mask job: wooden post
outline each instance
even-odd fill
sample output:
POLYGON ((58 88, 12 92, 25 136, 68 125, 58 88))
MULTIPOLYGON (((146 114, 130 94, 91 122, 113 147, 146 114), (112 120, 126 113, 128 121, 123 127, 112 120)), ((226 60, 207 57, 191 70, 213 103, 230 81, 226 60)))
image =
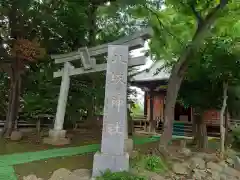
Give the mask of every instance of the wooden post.
POLYGON ((149 130, 150 132, 155 131, 154 129, 155 127, 153 118, 154 108, 154 95, 152 89, 149 93, 151 94, 149 94, 150 96, 150 113, 149 126, 149 130))
POLYGON ((148 109, 147 104, 147 99, 148 93, 146 90, 144 93, 144 116, 147 116, 147 107, 148 109))
POLYGON ((190 107, 191 112, 190 121, 191 122, 193 122, 193 109, 194 108, 190 107))

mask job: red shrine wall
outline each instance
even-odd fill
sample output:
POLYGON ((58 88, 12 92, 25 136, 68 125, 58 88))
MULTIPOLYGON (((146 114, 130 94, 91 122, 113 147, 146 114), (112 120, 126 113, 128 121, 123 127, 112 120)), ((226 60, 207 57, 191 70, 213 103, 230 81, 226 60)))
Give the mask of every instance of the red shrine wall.
MULTIPOLYGON (((164 107, 164 98, 165 98, 163 94, 159 93, 159 94, 155 95, 157 94, 154 95, 153 104, 154 102, 153 118, 154 120, 163 119, 164 107)), ((207 111, 203 114, 203 116, 204 120, 208 122, 208 124, 218 124, 219 122, 220 115, 220 111, 214 110, 215 109, 211 109, 207 111)), ((146 97, 147 103, 147 120, 151 119, 150 118, 150 98, 149 93, 146 97)), ((191 119, 191 117, 187 117, 190 119, 191 119)), ((176 107, 177 108, 179 105, 176 107)), ((190 114, 189 116, 191 116, 190 114)), ((181 119, 180 121, 182 121, 181 119)))
MULTIPOLYGON (((204 120, 207 121, 208 124, 219 124, 220 122, 220 111, 218 110, 211 109, 207 111, 206 111, 203 115, 204 120)), ((228 119, 230 119, 229 117, 231 116, 228 114, 228 119)))
MULTIPOLYGON (((160 94, 156 95, 155 94, 153 101, 154 106, 153 113, 153 118, 154 120, 163 119, 164 102, 164 95, 160 94)), ((150 120, 150 97, 151 96, 147 95, 147 119, 150 120)))
POLYGON ((205 112, 204 111, 203 118, 206 120, 213 121, 217 121, 220 117, 220 112, 216 110, 212 109, 210 110, 209 110, 205 112))

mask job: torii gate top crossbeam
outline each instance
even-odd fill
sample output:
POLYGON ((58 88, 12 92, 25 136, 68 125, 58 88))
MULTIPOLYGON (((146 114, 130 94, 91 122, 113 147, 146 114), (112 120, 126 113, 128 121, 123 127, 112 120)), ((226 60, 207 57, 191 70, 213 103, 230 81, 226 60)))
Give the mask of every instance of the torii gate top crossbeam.
MULTIPOLYGON (((67 63, 70 65, 71 69, 68 73, 69 77, 70 76, 89 73, 102 71, 106 70, 107 66, 107 64, 96 64, 96 59, 94 58, 95 56, 104 55, 107 53, 109 44, 110 45, 127 45, 129 50, 131 50, 139 48, 144 46, 145 39, 149 39, 152 33, 152 29, 149 29, 149 28, 142 31, 136 33, 130 36, 119 39, 110 43, 105 44, 90 48, 84 47, 78 49, 78 51, 73 52, 65 54, 58 55, 54 55, 50 56, 54 59, 55 59, 55 63, 67 63), (74 60, 81 60, 83 67, 81 68, 76 68, 69 63, 69 61, 73 61, 74 60)), ((130 58, 128 65, 129 66, 136 66, 145 64, 146 60, 146 56, 139 56, 141 57, 134 58, 130 58)), ((59 77, 63 76, 64 72, 63 68, 62 70, 55 72, 54 73, 54 77, 59 77)))
MULTIPOLYGON (((152 33, 152 29, 148 28, 144 30, 136 33, 130 36, 122 38, 118 40, 114 41, 110 43, 105 44, 94 47, 88 49, 89 55, 94 57, 95 56, 106 54, 107 52, 108 45, 127 45, 129 46, 129 50, 133 50, 144 46, 144 41, 147 39, 149 39, 152 33)), ((86 48, 85 46, 84 48, 80 48, 76 51, 65 54, 53 55, 51 55, 52 60, 53 59, 55 59, 55 63, 62 63, 79 59, 81 58, 81 56, 79 52, 85 48, 86 48)))

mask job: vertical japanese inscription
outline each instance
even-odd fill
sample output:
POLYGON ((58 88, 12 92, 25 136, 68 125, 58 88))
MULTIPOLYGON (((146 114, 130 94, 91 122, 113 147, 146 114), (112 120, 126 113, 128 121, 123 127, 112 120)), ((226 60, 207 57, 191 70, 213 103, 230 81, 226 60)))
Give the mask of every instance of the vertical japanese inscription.
POLYGON ((116 107, 118 111, 118 114, 120 112, 120 108, 123 104, 124 100, 121 99, 121 95, 120 94, 116 94, 118 95, 112 97, 112 107, 116 107))
POLYGON ((113 71, 112 74, 111 83, 117 84, 121 83, 119 84, 126 84, 125 80, 124 79, 123 73, 117 74, 116 75, 113 71))
POLYGON ((104 125, 103 128, 104 131, 111 135, 119 135, 123 134, 123 132, 122 128, 118 122, 115 124, 110 124, 112 123, 106 124, 104 125))
POLYGON ((126 115, 127 87, 128 60, 128 47, 120 45, 113 45, 108 47, 108 56, 106 78, 105 97, 104 112, 103 129, 102 140, 102 144, 101 151, 105 153, 118 154, 122 154, 124 150, 124 135, 126 115))
POLYGON ((112 63, 118 63, 127 64, 128 62, 128 60, 124 59, 122 55, 116 54, 115 54, 112 59, 112 63))

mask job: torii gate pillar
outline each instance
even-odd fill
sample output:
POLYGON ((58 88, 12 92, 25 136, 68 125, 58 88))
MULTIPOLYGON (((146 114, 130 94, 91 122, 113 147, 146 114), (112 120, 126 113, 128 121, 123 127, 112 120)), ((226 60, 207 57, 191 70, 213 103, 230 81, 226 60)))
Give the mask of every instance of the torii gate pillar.
POLYGON ((65 145, 70 143, 70 139, 68 138, 66 138, 66 130, 63 130, 64 119, 65 115, 66 108, 68 96, 68 94, 70 83, 70 75, 69 77, 70 70, 74 69, 74 68, 69 62, 65 62, 64 65, 62 79, 61 83, 60 92, 59 96, 58 101, 57 111, 55 119, 54 128, 50 130, 49 131, 49 137, 43 139, 44 143, 48 144, 57 145, 65 145))

